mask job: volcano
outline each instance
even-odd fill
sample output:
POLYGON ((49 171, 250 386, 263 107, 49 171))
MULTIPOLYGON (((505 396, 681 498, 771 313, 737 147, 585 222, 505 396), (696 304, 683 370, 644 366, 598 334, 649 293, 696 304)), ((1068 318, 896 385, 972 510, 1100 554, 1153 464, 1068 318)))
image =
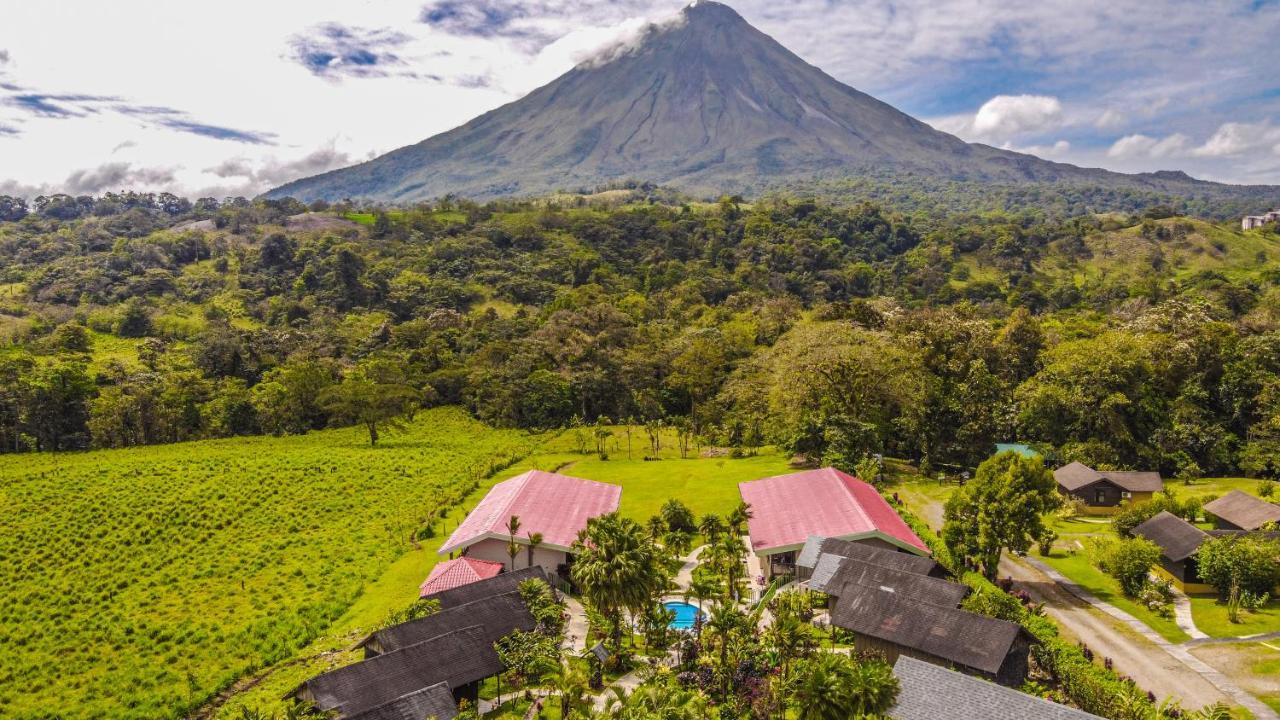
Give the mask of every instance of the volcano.
POLYGON ((702 195, 749 193, 792 182, 876 174, 920 174, 957 180, 1011 183, 1075 182, 1164 191, 1210 185, 1176 172, 1130 175, 1083 168, 960 140, 842 83, 801 59, 722 3, 702 1, 689 6, 670 22, 650 26, 639 40, 586 61, 543 87, 454 129, 354 166, 291 182, 268 193, 270 197, 292 196, 303 201, 357 199, 403 203, 455 194, 479 199, 594 188, 623 180, 647 181, 702 195))

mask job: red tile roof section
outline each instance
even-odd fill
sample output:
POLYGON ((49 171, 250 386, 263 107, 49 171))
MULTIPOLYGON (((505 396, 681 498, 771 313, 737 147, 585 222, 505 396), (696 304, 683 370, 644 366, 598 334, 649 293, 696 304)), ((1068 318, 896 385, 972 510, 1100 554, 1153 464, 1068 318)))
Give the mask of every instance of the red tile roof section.
POLYGON ((463 557, 438 563, 431 571, 428 577, 420 587, 420 598, 494 577, 501 573, 504 568, 503 563, 463 557))
POLYGON ((757 552, 774 548, 799 547, 811 536, 842 538, 880 535, 892 543, 927 554, 929 550, 874 487, 841 471, 828 467, 738 484, 742 499, 751 505, 753 516, 748 525, 752 548, 757 552))
POLYGON ((444 554, 472 544, 488 536, 504 539, 508 537, 506 526, 511 515, 519 516, 521 526, 517 539, 527 538, 530 533, 537 532, 543 534, 543 545, 556 549, 569 549, 590 518, 616 511, 619 506, 622 487, 548 472, 533 470, 496 484, 451 536, 439 552, 444 554))

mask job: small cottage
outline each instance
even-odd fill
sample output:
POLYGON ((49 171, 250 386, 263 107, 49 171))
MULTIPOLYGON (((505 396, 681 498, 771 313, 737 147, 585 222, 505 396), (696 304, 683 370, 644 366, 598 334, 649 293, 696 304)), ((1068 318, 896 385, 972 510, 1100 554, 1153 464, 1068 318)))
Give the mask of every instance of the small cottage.
POLYGON ((1215 528, 1222 530, 1243 531, 1255 531, 1270 523, 1280 523, 1280 506, 1238 490, 1233 491, 1204 505, 1203 510, 1214 518, 1215 528))
POLYGON ((1202 581, 1199 576, 1196 555, 1201 545, 1210 535, 1186 521, 1165 510, 1134 528, 1132 532, 1136 536, 1145 538, 1160 547, 1159 574, 1173 581, 1176 586, 1184 592, 1212 592, 1213 588, 1202 581))
POLYGON ((1073 462, 1054 471, 1060 493, 1078 498, 1084 502, 1088 514, 1106 515, 1116 513, 1122 504, 1136 504, 1149 501, 1154 493, 1163 490, 1163 480, 1158 472, 1128 471, 1097 471, 1079 462, 1073 462))

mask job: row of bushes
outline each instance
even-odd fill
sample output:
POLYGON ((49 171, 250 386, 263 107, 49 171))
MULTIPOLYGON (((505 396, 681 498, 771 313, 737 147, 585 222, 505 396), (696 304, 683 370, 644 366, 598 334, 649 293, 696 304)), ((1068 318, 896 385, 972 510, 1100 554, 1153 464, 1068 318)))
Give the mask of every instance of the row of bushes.
POLYGON ((1111 670, 1093 663, 1082 648, 1061 638, 1056 624, 1050 619, 1028 610, 1020 600, 975 572, 968 572, 954 560, 940 538, 915 515, 900 507, 899 512, 910 527, 928 545, 936 560, 974 590, 965 609, 1020 623, 1036 641, 1032 653, 1038 665, 1056 679, 1064 696, 1082 710, 1115 720, 1137 720, 1152 717, 1156 711, 1155 703, 1145 694, 1111 670))

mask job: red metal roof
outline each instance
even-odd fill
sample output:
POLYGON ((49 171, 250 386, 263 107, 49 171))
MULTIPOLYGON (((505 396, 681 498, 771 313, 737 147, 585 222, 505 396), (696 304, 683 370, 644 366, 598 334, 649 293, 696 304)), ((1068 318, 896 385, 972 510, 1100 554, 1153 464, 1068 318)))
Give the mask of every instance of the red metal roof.
POLYGON ((505 569, 502 563, 471 558, 463 557, 438 563, 431 571, 428 577, 420 587, 420 598, 497 576, 505 569))
POLYGON ((519 517, 521 526, 516 540, 522 540, 535 531, 543 535, 543 545, 553 549, 568 550, 590 518, 616 511, 619 505, 622 487, 553 473, 534 470, 496 484, 438 551, 443 554, 468 546, 487 537, 507 539, 507 523, 512 514, 519 517))
POLYGON ((877 537, 920 554, 928 554, 928 549, 874 487, 833 467, 772 477, 738 484, 742 499, 751 505, 753 515, 748 525, 753 551, 798 548, 811 536, 853 539, 860 537, 877 537))

